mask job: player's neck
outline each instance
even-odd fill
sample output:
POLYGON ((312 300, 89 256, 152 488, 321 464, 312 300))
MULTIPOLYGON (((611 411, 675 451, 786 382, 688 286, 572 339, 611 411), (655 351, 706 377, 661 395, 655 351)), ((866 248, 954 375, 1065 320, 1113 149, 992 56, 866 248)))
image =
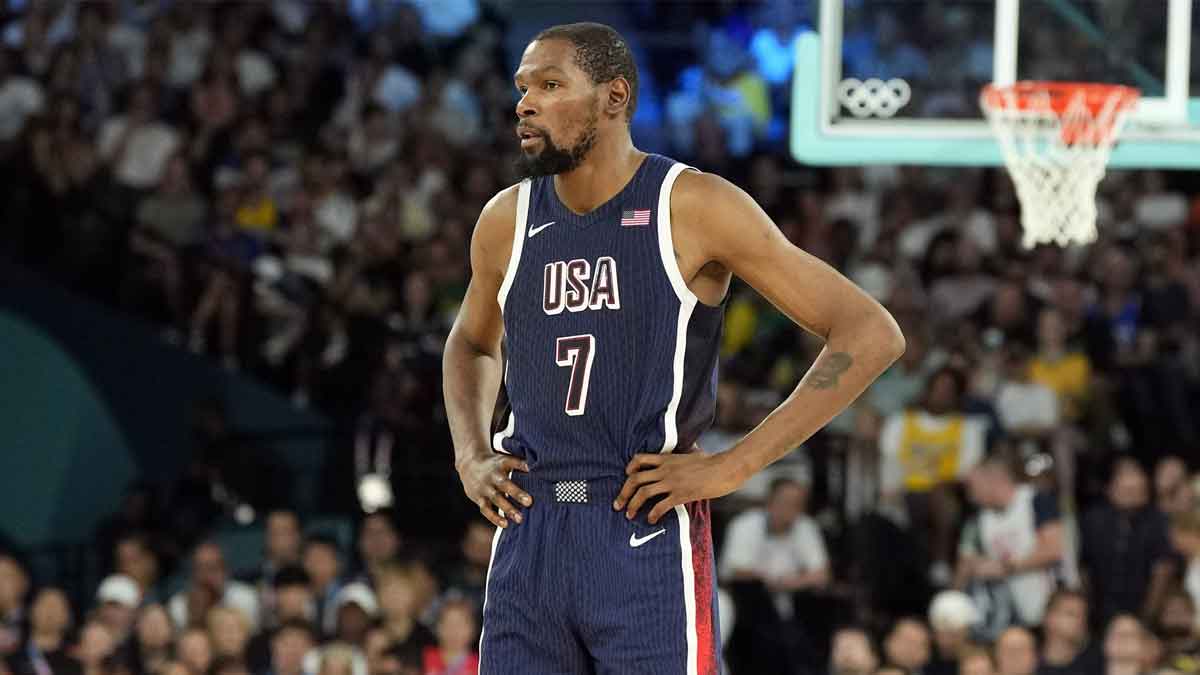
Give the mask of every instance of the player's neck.
POLYGON ((577 214, 585 214, 604 204, 624 188, 638 170, 646 154, 635 147, 627 134, 616 141, 596 143, 583 163, 574 170, 555 175, 555 189, 562 204, 577 214))

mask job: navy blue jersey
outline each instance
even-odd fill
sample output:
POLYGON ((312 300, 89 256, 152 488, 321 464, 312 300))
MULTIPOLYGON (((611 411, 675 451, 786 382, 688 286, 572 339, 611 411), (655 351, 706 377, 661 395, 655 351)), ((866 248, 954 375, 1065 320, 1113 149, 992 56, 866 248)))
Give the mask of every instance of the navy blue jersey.
POLYGON ((533 472, 548 481, 621 475, 635 453, 687 450, 712 422, 715 406, 717 367, 723 308, 705 305, 688 289, 677 266, 671 237, 670 192, 677 175, 688 167, 658 155, 648 155, 627 185, 612 199, 585 215, 573 214, 558 198, 552 176, 525 180, 520 185, 511 260, 498 296, 504 322, 505 381, 509 408, 493 441, 496 450, 524 457, 533 472))

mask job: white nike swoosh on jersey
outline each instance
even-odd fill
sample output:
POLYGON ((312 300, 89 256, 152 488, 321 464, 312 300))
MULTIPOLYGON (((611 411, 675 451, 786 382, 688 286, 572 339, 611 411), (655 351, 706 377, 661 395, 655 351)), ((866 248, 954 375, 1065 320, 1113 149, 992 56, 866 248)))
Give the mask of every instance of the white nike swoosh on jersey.
POLYGON ((629 543, 630 547, 639 547, 652 539, 665 532, 665 527, 644 537, 638 538, 635 533, 631 533, 629 543))
POLYGON ((537 227, 531 228, 528 233, 528 237, 531 238, 537 234, 544 229, 554 224, 557 221, 551 221, 537 227))

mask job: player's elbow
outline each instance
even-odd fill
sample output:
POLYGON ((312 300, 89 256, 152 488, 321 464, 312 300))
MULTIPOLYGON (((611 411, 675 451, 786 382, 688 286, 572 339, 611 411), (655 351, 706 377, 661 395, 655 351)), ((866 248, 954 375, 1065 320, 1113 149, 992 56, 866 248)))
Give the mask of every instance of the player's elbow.
POLYGON ((906 340, 902 331, 893 317, 886 309, 878 306, 878 311, 874 312, 870 319, 869 334, 873 336, 880 354, 889 365, 899 359, 904 353, 906 349, 906 340))

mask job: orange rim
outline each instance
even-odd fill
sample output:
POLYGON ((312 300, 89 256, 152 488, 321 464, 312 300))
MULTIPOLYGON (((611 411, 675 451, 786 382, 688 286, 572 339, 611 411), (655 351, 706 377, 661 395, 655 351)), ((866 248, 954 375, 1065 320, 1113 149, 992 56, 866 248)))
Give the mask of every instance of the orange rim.
POLYGON ((1014 107, 1019 110, 1027 110, 1048 100, 1052 110, 1060 115, 1072 101, 1082 92, 1084 104, 1093 115, 1098 114, 1109 105, 1115 95, 1118 99, 1113 110, 1118 111, 1132 107, 1140 97, 1140 90, 1128 86, 1096 83, 1036 81, 1020 81, 1008 86, 987 85, 983 90, 981 99, 986 107, 994 109, 1003 109, 1014 107))

